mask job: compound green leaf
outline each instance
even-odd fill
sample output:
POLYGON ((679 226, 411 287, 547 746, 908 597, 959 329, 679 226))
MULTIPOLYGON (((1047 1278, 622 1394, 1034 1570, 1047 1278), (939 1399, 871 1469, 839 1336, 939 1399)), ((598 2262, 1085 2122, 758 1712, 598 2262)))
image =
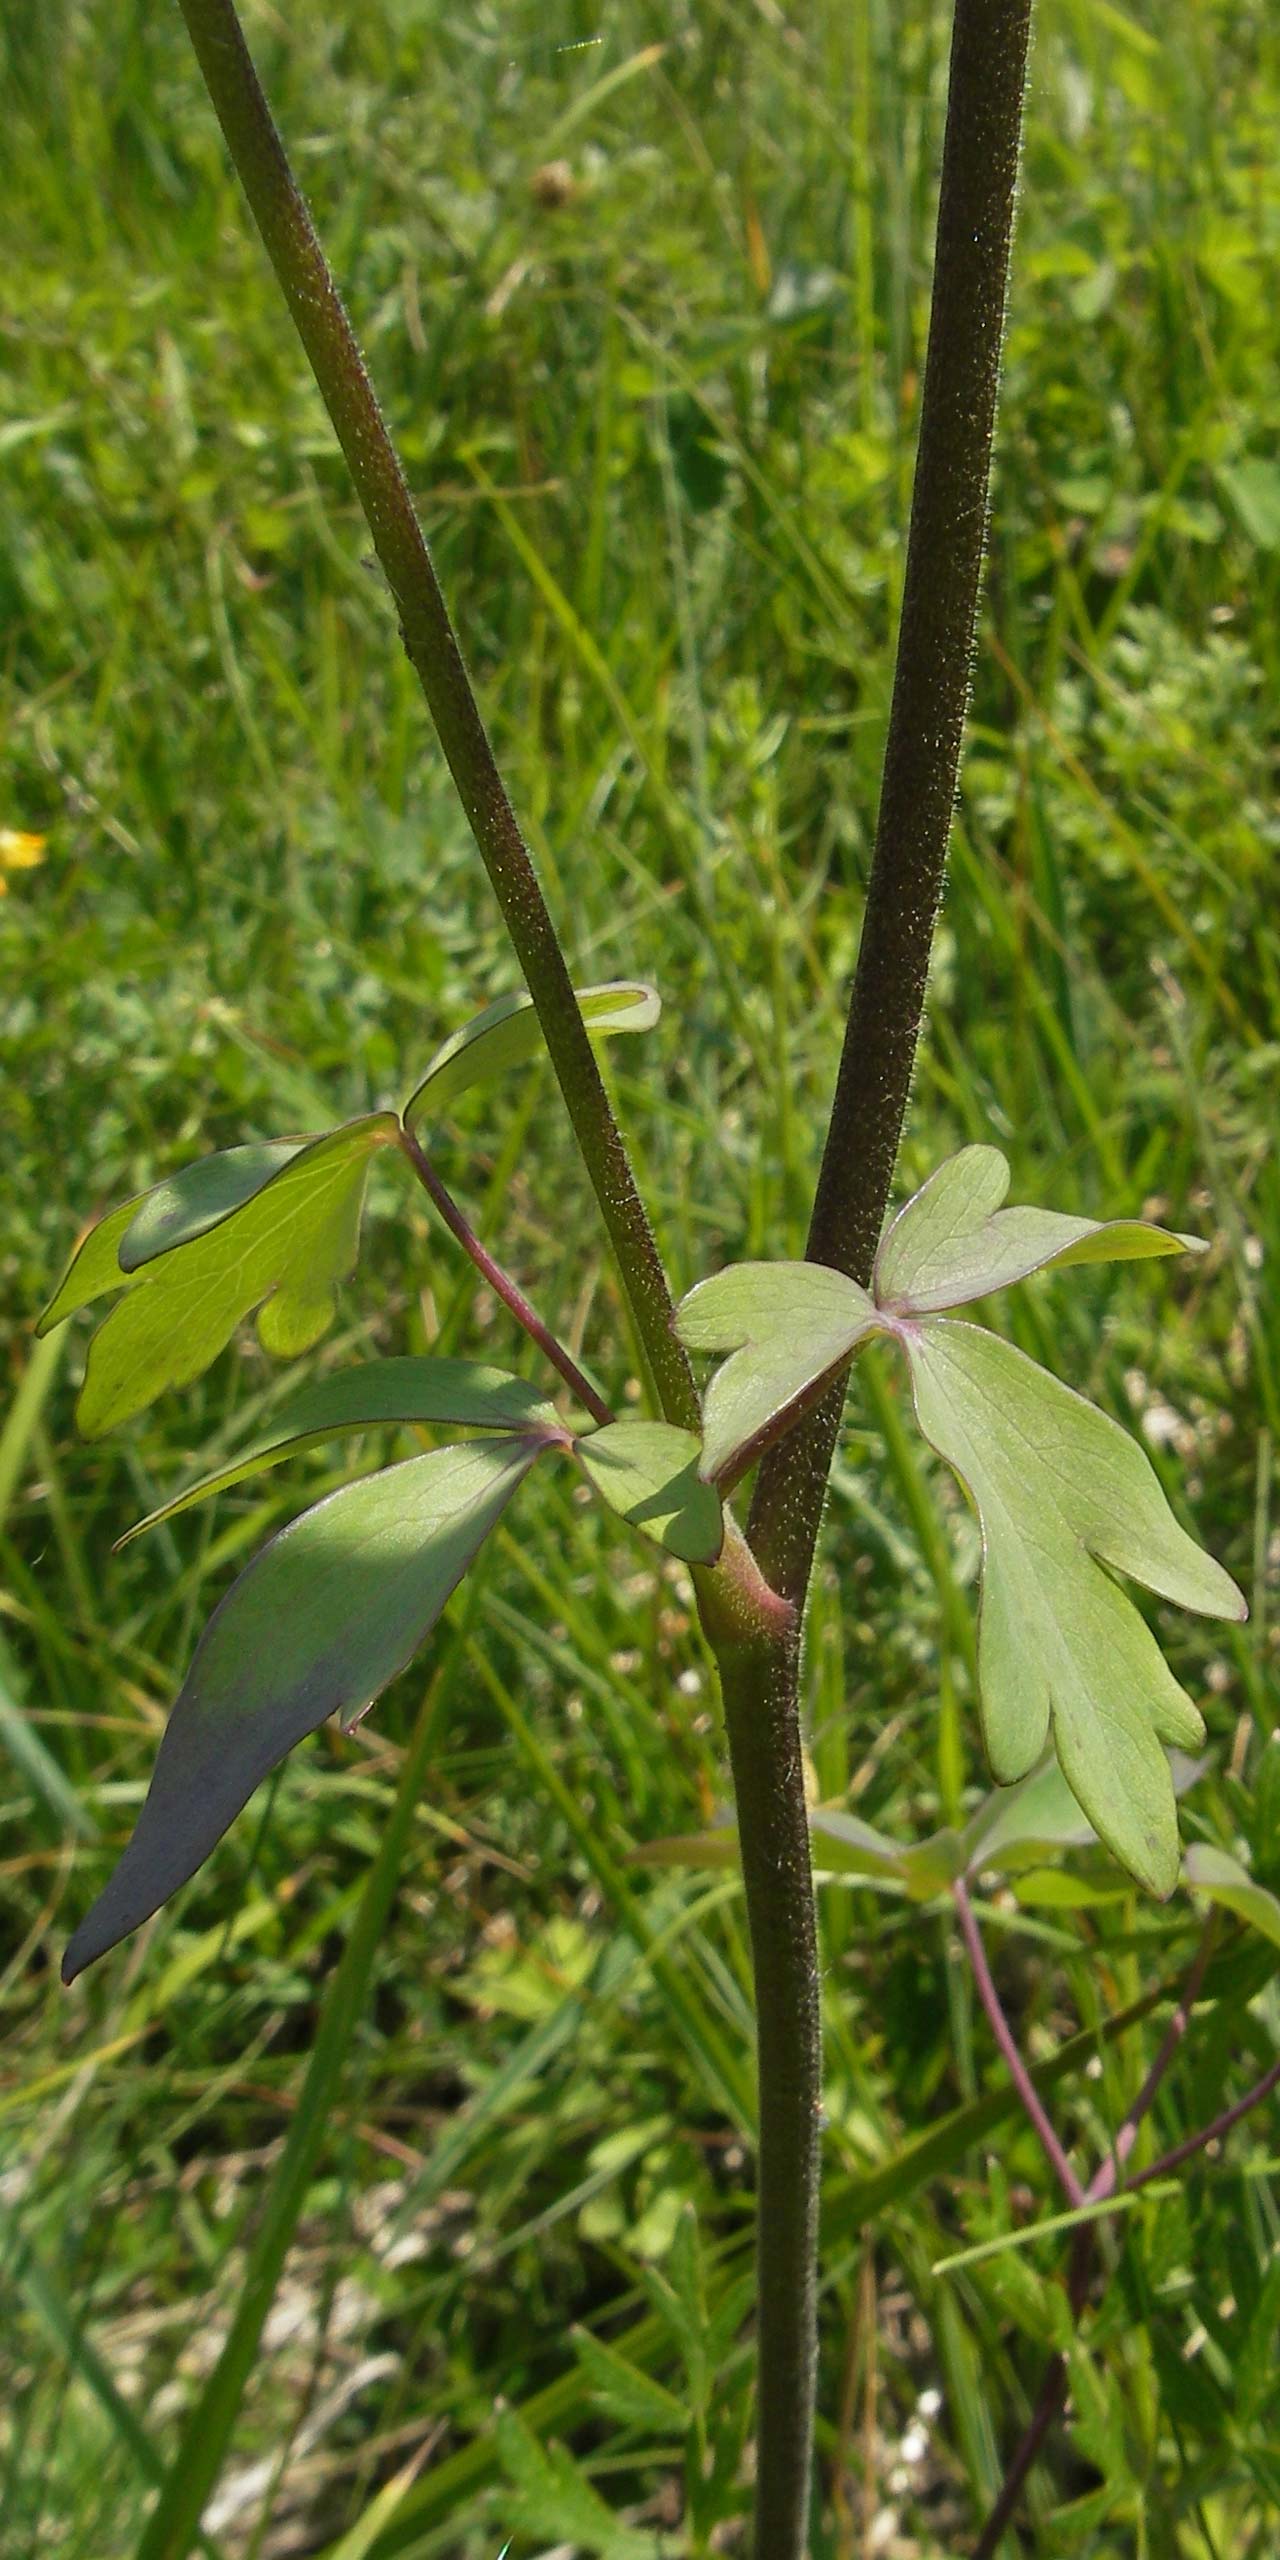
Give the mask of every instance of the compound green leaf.
POLYGON ((825 1266, 803 1262, 748 1262, 734 1265, 694 1287, 676 1310, 676 1332, 689 1350, 733 1353, 710 1381, 704 1401, 702 1474, 712 1482, 742 1471, 761 1446, 790 1426, 865 1335, 881 1327, 874 1301, 857 1284, 825 1266))
POLYGON ((621 1517, 676 1556, 690 1563, 713 1563, 719 1555, 724 1536, 720 1495, 699 1473, 701 1448, 697 1436, 662 1422, 636 1419, 620 1421, 578 1438, 575 1451, 592 1485, 621 1517))
POLYGON ((242 1573, 208 1622, 162 1740, 148 1796, 123 1858, 68 1947, 62 1974, 68 1981, 149 1916, 197 1870, 261 1781, 296 1743, 337 1712, 348 1729, 416 1652, 543 1444, 539 1440, 480 1442, 430 1452, 341 1488, 280 1532, 242 1573))
MULTIPOLYGON (((426 1120, 439 1118, 472 1086, 523 1064, 543 1052, 543 1037, 530 994, 518 990, 498 998, 442 1044, 404 1108, 404 1125, 413 1131, 426 1120)), ((642 982, 619 981, 577 990, 578 1003, 589 1032, 595 1037, 650 1029, 659 1017, 662 1002, 655 988, 642 982)))
POLYGON ((247 1143, 199 1160, 162 1182, 144 1197, 128 1227, 119 1251, 120 1270, 127 1274, 215 1227, 255 1196, 289 1162, 317 1140, 307 1137, 247 1143))
POLYGON ((73 1314, 102 1296, 125 1286, 126 1277, 119 1264, 119 1248, 145 1195, 139 1193, 97 1222, 77 1245, 55 1293, 40 1316, 35 1330, 42 1338, 73 1314))
POLYGON ((97 1298, 120 1289, 140 1264, 220 1222, 258 1192, 286 1162, 310 1142, 304 1139, 259 1142, 223 1151, 197 1161, 148 1192, 135 1196, 98 1222, 81 1241, 54 1296, 40 1317, 36 1332, 42 1335, 97 1298))
POLYGON ((160 1254, 133 1275, 120 1272, 116 1282, 128 1292, 93 1337, 77 1414, 88 1437, 107 1432, 147 1406, 165 1389, 187 1384, 211 1364, 246 1314, 258 1309, 258 1334, 265 1350, 278 1357, 294 1357, 316 1343, 332 1320, 334 1291, 355 1261, 367 1173, 373 1152, 395 1142, 398 1124, 390 1114, 378 1114, 349 1124, 306 1145, 219 1223, 160 1254))
POLYGON ((876 1305, 898 1314, 925 1314, 961 1305, 1050 1267, 1204 1252, 1204 1241, 1137 1220, 1100 1222, 1029 1207, 1001 1208, 1010 1181, 1009 1163, 995 1147, 973 1144, 943 1162, 893 1220, 881 1242, 872 1278, 876 1305))
POLYGON ((1174 1793, 1163 1743, 1192 1746, 1202 1737, 1201 1717, 1169 1671, 1150 1632, 1106 1566, 1199 1613, 1238 1619, 1246 1610, 1231 1578, 1177 1525, 1144 1452, 1116 1424, 999 1338, 965 1323, 938 1319, 905 1328, 919 1428, 965 1485, 978 1510, 984 1540, 978 1672, 984 1727, 994 1776, 1010 1785, 1031 1771, 1052 1736, 1068 1784, 1101 1838, 1136 1879, 1165 1896, 1177 1881, 1178 1845, 1174 1793))
POLYGON ((305 1388, 278 1404, 265 1430, 226 1464, 189 1485, 129 1530, 119 1544, 124 1545, 151 1528, 340 1431, 409 1424, 440 1424, 564 1439, 554 1408, 531 1384, 503 1370, 451 1358, 395 1357, 365 1362, 305 1388))
POLYGON ((1230 1911, 1280 1946, 1280 1898, 1257 1883, 1238 1860, 1210 1843, 1196 1843, 1187 1849, 1183 1864, 1186 1882, 1197 1892, 1230 1911))

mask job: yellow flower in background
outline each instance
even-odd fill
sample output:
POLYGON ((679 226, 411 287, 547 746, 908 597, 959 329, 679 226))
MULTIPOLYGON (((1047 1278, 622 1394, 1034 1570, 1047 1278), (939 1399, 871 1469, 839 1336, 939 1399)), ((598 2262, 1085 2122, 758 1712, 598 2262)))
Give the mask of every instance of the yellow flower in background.
POLYGON ((44 835, 26 832, 6 827, 0 827, 0 896, 7 894, 8 885, 7 874, 36 867, 43 861, 46 839, 44 835))

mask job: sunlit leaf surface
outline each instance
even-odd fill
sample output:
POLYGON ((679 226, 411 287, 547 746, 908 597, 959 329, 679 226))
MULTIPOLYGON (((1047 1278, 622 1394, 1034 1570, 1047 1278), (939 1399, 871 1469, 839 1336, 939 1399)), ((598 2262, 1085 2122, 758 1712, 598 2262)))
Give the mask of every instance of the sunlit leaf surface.
POLYGON ((878 1323, 873 1301, 857 1284, 820 1265, 805 1263, 745 1263, 732 1266, 695 1287, 677 1309, 676 1330, 689 1350, 733 1353, 708 1384, 703 1411, 703 1473, 710 1481, 727 1477, 747 1462, 761 1438, 775 1435, 803 1410, 809 1397, 878 1323))
MULTIPOLYGON (((480 1082, 505 1073, 544 1052, 542 1032, 530 995, 521 989, 498 998, 442 1044, 403 1110, 404 1125, 412 1130, 448 1111, 461 1095, 480 1082)), ((579 1007, 592 1037, 648 1030, 659 1018, 662 1003, 655 988, 642 982, 619 981, 577 990, 579 1007)))
POLYGON ((1133 1875, 1161 1895, 1177 1880, 1178 1844, 1173 1790, 1163 1743, 1193 1747, 1203 1734, 1199 1713, 1176 1682, 1146 1624, 1104 1567, 1124 1573, 1186 1608, 1212 1615, 1241 1617, 1244 1603, 1228 1575, 1177 1525, 1144 1451, 1119 1426, 998 1337, 966 1323, 942 1320, 921 1327, 908 1349, 917 1417, 924 1435, 962 1478, 978 1510, 984 1540, 978 1672, 984 1728, 993 1773, 1004 1784, 1027 1775, 1052 1737, 1071 1789, 1101 1837, 1133 1875))
POLYGON ((193 1482, 130 1529, 122 1543, 338 1432, 399 1424, 442 1424, 500 1432, 564 1436, 553 1408, 533 1385, 501 1369, 443 1357, 404 1357, 370 1361, 337 1373, 282 1400, 253 1442, 221 1467, 193 1482))
POLYGON ((1122 1572, 1182 1606, 1214 1616, 1243 1617, 1245 1604, 1228 1575, 1178 1526, 1145 1453, 1115 1423, 995 1336, 940 1312, 1048 1267, 1203 1250, 1196 1240, 1135 1221, 1099 1222, 1026 1208, 1003 1210, 1010 1170, 998 1149, 972 1145, 944 1163, 889 1226, 875 1263, 873 1295, 821 1265, 738 1264, 696 1287, 679 1307, 676 1326, 689 1349, 731 1353, 705 1391, 703 1474, 728 1482, 798 1418, 864 1338, 887 1332, 907 1356, 919 1427, 962 1480, 979 1511, 984 1541, 978 1679, 992 1773, 1006 1786, 1024 1779, 1052 1742, 1074 1798, 1091 1825, 1135 1877, 1162 1895, 1173 1889, 1178 1861, 1176 1806, 1165 1745, 1195 1745, 1202 1722, 1113 1574, 1122 1572))
POLYGON ((262 1347, 279 1357, 295 1356, 313 1346, 332 1320, 334 1290, 355 1262, 368 1165, 375 1151, 394 1142, 397 1123, 382 1113, 350 1124, 306 1145, 213 1225, 170 1248, 155 1246, 157 1258, 131 1274, 106 1267, 139 1214, 119 1211, 87 1240, 45 1318, 47 1325, 113 1286, 127 1292, 93 1337, 77 1416, 89 1437, 105 1433, 143 1409, 166 1389, 184 1385, 200 1374, 223 1349, 240 1321, 256 1309, 262 1347))
POLYGON ((1072 1264, 1144 1259, 1205 1250, 1203 1242, 1140 1220, 1100 1222, 1030 1207, 1001 1208, 1011 1179, 1007 1159, 994 1147, 974 1144, 946 1160, 896 1216, 881 1242, 872 1279, 877 1305, 900 1312, 929 1313, 957 1306, 1005 1287, 1041 1269, 1072 1264))

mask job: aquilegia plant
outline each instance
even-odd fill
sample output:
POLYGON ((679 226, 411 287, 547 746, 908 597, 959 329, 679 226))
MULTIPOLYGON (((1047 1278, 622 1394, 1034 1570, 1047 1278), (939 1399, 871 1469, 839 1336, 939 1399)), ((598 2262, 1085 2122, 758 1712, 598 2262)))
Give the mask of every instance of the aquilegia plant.
MULTIPOLYGON (((962 1310, 1036 1271, 1202 1250, 1198 1240, 1134 1220, 1101 1222, 1004 1204, 1009 1168, 993 1146, 966 1146, 882 1230, 914 1058, 960 752, 981 555, 1025 73, 1028 0, 957 0, 920 445, 878 832, 855 986, 805 1262, 744 1263, 704 1278, 675 1308, 591 1043, 649 1027, 655 991, 631 982, 575 990, 484 730, 399 465, 243 41, 231 0, 180 0, 211 97, 357 485, 401 626, 528 985, 449 1036, 404 1105, 320 1134, 243 1145, 193 1164, 101 1221, 78 1250, 44 1323, 118 1293, 90 1346, 78 1417, 88 1434, 109 1431, 199 1375, 252 1316, 265 1351, 284 1361, 316 1345, 357 1258, 366 1181, 375 1159, 405 1167, 548 1362, 546 1386, 457 1358, 368 1359, 280 1399, 250 1446, 152 1515, 160 1521, 327 1436, 423 1424, 469 1435, 357 1477, 285 1527, 239 1575, 196 1646, 132 1840, 66 1953, 68 1979, 138 1925, 194 1872, 267 1772, 331 1714, 351 1726, 424 1643, 467 1568, 534 1468, 572 1468, 637 1531, 688 1563, 719 1672, 736 1801, 731 1830, 655 1853, 740 1860, 751 1932, 759 2031, 756 2560, 800 2560, 806 2541, 812 2453, 820 2043, 811 1854, 836 1871, 889 1874, 920 1898, 949 1892, 993 2027, 1070 2202, 1109 2197, 1172 2046, 1169 2040, 1107 2163, 1087 2189, 1070 2167, 1001 2015, 968 1899, 967 1878, 1032 1843, 1099 1836, 1139 1884, 1167 1896, 1180 1867, 1174 1780, 1203 1727, 1119 1577, 1196 1612, 1242 1616, 1237 1588, 1174 1519, 1151 1464, 1124 1430, 962 1310), (801 1633, 823 1493, 851 1366, 875 1336, 902 1355, 919 1430, 969 1494, 983 1532, 978 1688, 996 1795, 968 1827, 904 1851, 846 1814, 806 1812, 800 1727, 801 1633), (654 1412, 622 1421, 466 1222, 432 1163, 430 1134, 462 1091, 547 1051, 600 1206, 645 1362, 654 1412), (750 1469, 755 1495, 744 1527, 729 1500, 750 1469), (691 1361, 723 1355, 700 1398, 691 1361)), ((998 2531, 1063 2389, 1060 2357, 982 2546, 998 2531)), ((1236 1908, 1249 1878, 1202 1852, 1201 1888, 1236 1908)), ((1087 2245, 1071 2266, 1075 2307, 1088 2274, 1087 2245)), ((261 2331, 263 2298, 234 2347, 261 2331)))

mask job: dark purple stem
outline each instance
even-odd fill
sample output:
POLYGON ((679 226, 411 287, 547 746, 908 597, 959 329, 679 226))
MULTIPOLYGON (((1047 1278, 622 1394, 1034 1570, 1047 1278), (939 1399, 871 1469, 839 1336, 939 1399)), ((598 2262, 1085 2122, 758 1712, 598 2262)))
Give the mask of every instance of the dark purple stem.
POLYGON ((1026 2113, 1072 2208, 1086 2203, 1086 2192, 1066 2155, 1026 2068, 1000 2001, 987 1961, 983 1944, 964 1880, 958 1877, 952 1887, 956 1910, 981 2001, 1026 2113))
POLYGON ((601 1426, 611 1425, 615 1416, 568 1351, 547 1328, 517 1284, 482 1243, 438 1175, 432 1163, 412 1132, 401 1126, 399 1144, 440 1215, 487 1284, 548 1359, 577 1398, 601 1426))
POLYGON ((971 2560, 992 2560, 1014 2515, 1024 2482, 1066 2397, 1067 2365, 1064 2356, 1056 2354, 1046 2372, 1036 2407, 1007 2469, 999 2495, 974 2550, 971 2560))

